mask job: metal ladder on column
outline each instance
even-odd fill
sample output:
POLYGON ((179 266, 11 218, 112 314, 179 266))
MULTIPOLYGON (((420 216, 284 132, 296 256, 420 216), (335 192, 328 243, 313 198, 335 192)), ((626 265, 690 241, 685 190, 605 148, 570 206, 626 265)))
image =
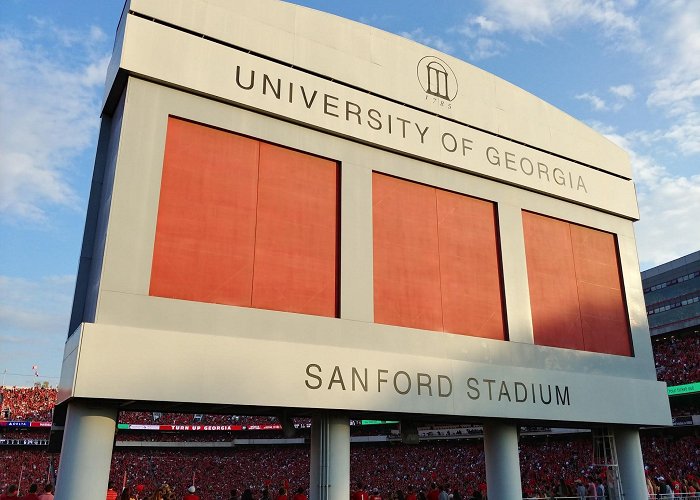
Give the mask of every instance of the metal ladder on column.
POLYGON ((593 449, 593 465, 598 467, 605 468, 607 475, 606 484, 609 500, 621 500, 624 498, 621 485, 618 461, 614 437, 613 434, 607 426, 600 428, 596 428, 592 430, 593 449))

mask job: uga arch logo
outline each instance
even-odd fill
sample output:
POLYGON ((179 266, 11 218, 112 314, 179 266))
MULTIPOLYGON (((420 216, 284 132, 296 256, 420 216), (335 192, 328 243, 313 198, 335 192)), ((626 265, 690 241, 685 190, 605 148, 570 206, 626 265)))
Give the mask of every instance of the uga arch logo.
POLYGON ((423 90, 426 94, 426 99, 432 97, 438 100, 451 102, 456 98, 458 91, 458 82, 455 74, 448 64, 441 59, 433 56, 425 56, 418 61, 417 68, 417 74, 418 80, 423 90))

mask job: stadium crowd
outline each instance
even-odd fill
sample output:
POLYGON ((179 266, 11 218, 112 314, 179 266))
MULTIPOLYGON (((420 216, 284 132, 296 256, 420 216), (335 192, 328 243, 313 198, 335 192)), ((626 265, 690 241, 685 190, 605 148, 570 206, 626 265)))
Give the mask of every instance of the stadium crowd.
MULTIPOLYGON (((251 445, 224 449, 141 448, 137 450, 117 449, 113 453, 110 479, 117 484, 142 485, 146 493, 166 482, 175 492, 183 492, 192 484, 196 485, 203 500, 226 498, 230 490, 251 488, 257 499, 262 499, 264 490, 276 491, 282 484, 294 490, 300 487, 308 490, 309 448, 305 445, 251 445)), ((351 449, 351 484, 359 482, 367 486, 368 491, 377 490, 383 499, 398 498, 396 491, 406 492, 410 488, 427 492, 432 482, 459 491, 462 498, 486 490, 483 446, 480 440, 451 440, 427 442, 416 445, 393 443, 353 445, 351 449)), ((520 440, 521 471, 524 496, 531 498, 549 498, 565 485, 568 491, 575 491, 577 481, 584 483, 605 479, 605 468, 592 466, 592 446, 590 436, 576 436, 552 438, 540 437, 520 440)), ((685 436, 679 438, 643 437, 642 442, 650 488, 659 487, 665 482, 680 492, 693 492, 700 476, 700 437, 685 436)), ((42 451, 15 448, 0 451, 0 487, 17 483, 20 477, 25 487, 32 482, 44 483, 58 465, 58 458, 42 451)))
POLYGON ((2 402, 0 416, 0 420, 23 420, 46 421, 51 420, 52 410, 56 403, 57 393, 57 389, 36 385, 33 387, 22 387, 0 386, 0 393, 2 402))
POLYGON ((669 386, 680 385, 700 381, 700 335, 690 335, 682 337, 670 336, 653 342, 653 348, 658 380, 667 382, 669 386))
POLYGON ((261 416, 219 415, 209 414, 191 414, 160 412, 144 412, 124 411, 119 414, 119 423, 144 424, 177 425, 240 425, 244 426, 251 425, 261 425, 278 424, 277 417, 261 416))

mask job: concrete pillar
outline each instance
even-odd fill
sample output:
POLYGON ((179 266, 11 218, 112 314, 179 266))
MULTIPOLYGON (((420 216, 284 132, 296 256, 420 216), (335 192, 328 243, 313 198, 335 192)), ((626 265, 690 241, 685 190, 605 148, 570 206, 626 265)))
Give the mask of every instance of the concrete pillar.
POLYGON ((309 500, 321 500, 321 485, 326 483, 325 474, 325 469, 323 472, 323 480, 322 477, 321 462, 322 464, 321 453, 322 448, 321 443, 322 436, 321 429, 325 423, 322 415, 317 414, 312 416, 310 453, 310 465, 309 500))
POLYGON ((350 425, 348 417, 329 413, 321 413, 313 417, 311 433, 310 500, 348 500, 350 493, 350 425))
POLYGON ((488 495, 489 500, 517 500, 522 498, 522 493, 518 444, 517 426, 513 424, 501 423, 497 421, 489 421, 484 424, 484 440, 485 460, 488 495))
POLYGON ((647 494, 642 453, 638 429, 630 427, 618 427, 614 429, 614 436, 623 495, 627 499, 647 498, 647 494))
POLYGON ((68 403, 68 405, 56 490, 55 500, 68 500, 98 498, 104 498, 107 488, 118 412, 116 408, 98 406, 80 401, 68 403))

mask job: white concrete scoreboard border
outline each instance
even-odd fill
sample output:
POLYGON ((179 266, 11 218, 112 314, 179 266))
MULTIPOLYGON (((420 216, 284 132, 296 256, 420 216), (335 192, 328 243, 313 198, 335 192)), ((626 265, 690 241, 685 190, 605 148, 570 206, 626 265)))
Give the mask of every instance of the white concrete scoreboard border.
POLYGON ((92 243, 84 247, 75 300, 81 306, 71 322, 79 325, 67 340, 59 391, 60 403, 73 398, 322 409, 561 422, 663 425, 671 423, 665 385, 656 380, 632 225, 638 212, 626 154, 602 137, 533 96, 463 62, 414 43, 347 20, 284 3, 211 0, 133 0, 123 13, 106 92, 116 103, 105 113, 96 163, 105 176, 95 186, 87 219, 93 220, 92 243), (341 165, 340 318, 331 318, 160 298, 148 294, 167 121, 171 115, 337 160, 341 165), (374 170, 497 203, 509 341, 498 341, 373 323, 371 176, 374 170), (634 354, 633 358, 533 345, 521 212, 526 209, 616 234, 634 354), (441 58, 458 77, 459 95, 440 104, 427 100, 416 74, 416 65, 425 56, 441 58), (341 101, 416 123, 413 139, 369 127, 341 115, 341 101), (490 147, 508 153, 572 174, 570 186, 530 178, 517 163, 495 167, 485 152, 490 147), (266 93, 243 89, 235 74, 240 65, 242 75, 268 75, 266 93), (270 88, 278 78, 294 97, 277 98, 270 88), (445 132, 455 137, 459 146, 454 153, 444 143, 445 132), (323 106, 307 106, 312 91, 323 106), (462 150, 463 138, 471 141, 472 150, 462 150))

